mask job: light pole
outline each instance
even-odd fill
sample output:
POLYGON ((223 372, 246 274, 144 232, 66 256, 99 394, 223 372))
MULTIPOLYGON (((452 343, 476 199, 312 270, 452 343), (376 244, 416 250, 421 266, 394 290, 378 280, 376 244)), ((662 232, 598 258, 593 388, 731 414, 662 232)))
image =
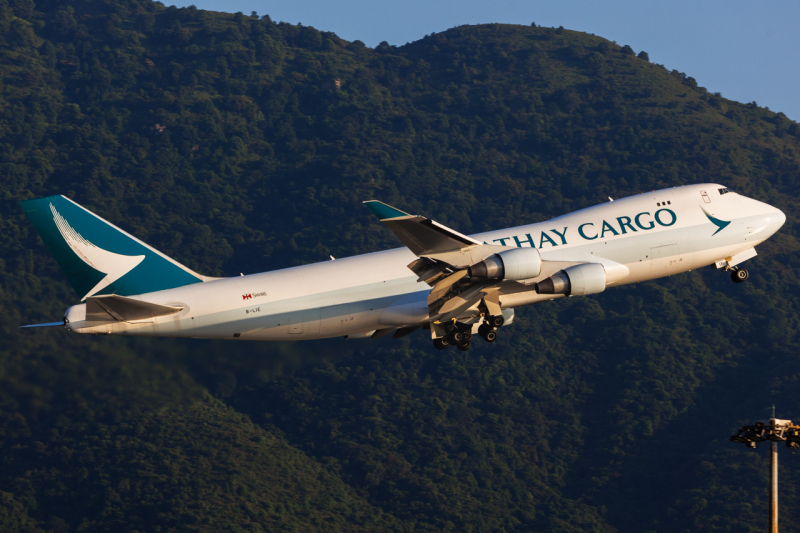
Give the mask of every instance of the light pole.
POLYGON ((752 425, 742 427, 737 434, 730 437, 731 441, 742 443, 751 448, 756 448, 758 442, 770 440, 770 490, 769 533, 778 533, 778 463, 777 446, 778 442, 786 442, 787 447, 791 449, 800 448, 800 426, 794 425, 791 420, 778 419, 774 417, 774 405, 773 407, 773 418, 769 419, 769 423, 760 420, 752 425))

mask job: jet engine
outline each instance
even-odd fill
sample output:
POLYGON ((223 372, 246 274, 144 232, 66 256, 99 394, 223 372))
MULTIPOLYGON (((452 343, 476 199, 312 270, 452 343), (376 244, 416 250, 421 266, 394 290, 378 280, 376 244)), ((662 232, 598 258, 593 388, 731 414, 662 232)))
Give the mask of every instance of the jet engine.
POLYGON ((470 277, 478 278, 518 280, 534 278, 541 273, 542 260, 538 250, 534 248, 519 248, 500 252, 470 267, 469 272, 470 277))
POLYGON ((586 263, 569 267, 540 282, 535 285, 535 291, 539 294, 563 294, 569 296, 576 296, 600 293, 606 288, 606 275, 605 268, 600 263, 586 263))

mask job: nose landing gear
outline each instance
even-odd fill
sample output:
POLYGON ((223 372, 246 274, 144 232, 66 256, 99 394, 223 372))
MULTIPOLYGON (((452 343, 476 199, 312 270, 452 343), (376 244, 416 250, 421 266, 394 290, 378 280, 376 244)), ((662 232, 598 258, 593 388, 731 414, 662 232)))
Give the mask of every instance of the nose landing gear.
POLYGON ((749 278, 749 273, 746 269, 742 268, 734 268, 731 274, 731 278, 733 282, 737 283, 741 283, 745 281, 749 278))

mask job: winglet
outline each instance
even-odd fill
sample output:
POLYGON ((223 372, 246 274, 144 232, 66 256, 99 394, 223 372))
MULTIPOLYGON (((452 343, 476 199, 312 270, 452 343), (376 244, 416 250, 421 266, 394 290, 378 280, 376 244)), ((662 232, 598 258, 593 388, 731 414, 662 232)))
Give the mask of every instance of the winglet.
POLYGON ((407 216, 411 216, 409 214, 376 200, 363 201, 366 207, 381 220, 389 219, 407 216))

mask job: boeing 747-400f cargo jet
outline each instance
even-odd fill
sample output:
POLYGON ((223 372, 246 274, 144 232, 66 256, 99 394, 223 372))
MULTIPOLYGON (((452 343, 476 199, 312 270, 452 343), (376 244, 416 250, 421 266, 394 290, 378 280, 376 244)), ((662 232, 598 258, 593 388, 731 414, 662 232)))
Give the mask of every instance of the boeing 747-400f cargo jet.
POLYGON ((54 196, 20 202, 24 211, 83 301, 67 310, 63 322, 68 330, 85 334, 152 336, 255 340, 294 340, 336 337, 357 338, 406 335, 419 328, 428 329, 437 349, 455 345, 466 351, 475 332, 489 342, 495 341, 497 328, 513 321, 515 308, 557 298, 591 295, 611 287, 654 279, 707 266, 730 272, 734 282, 746 281, 749 273, 738 265, 757 254, 754 247, 773 235, 785 222, 785 214, 770 205, 736 194, 720 184, 702 184, 655 191, 601 204, 543 222, 470 236, 464 235, 422 216, 412 215, 374 200, 364 203, 407 247, 234 278, 211 278, 199 275, 64 197, 54 196))

